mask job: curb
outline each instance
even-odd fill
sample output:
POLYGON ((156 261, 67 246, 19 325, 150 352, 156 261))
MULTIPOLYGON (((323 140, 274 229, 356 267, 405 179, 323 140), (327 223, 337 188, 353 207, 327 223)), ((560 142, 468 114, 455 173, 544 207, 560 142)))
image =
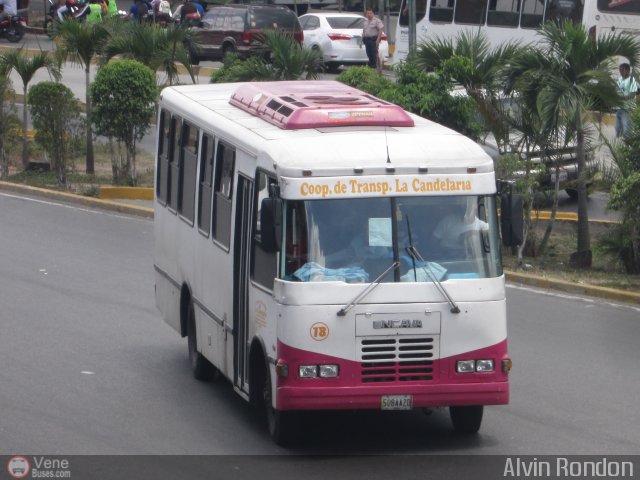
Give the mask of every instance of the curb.
POLYGON ((83 196, 70 193, 52 190, 7 182, 0 181, 0 190, 14 192, 34 196, 46 198, 66 203, 102 209, 114 212, 138 216, 146 218, 153 218, 154 212, 153 208, 138 206, 96 198, 83 196))
POLYGON ((100 186, 100 192, 98 196, 99 199, 120 199, 137 200, 154 201, 154 188, 132 187, 102 186, 100 186))
POLYGON ((574 294, 583 295, 615 301, 640 305, 640 292, 626 291, 603 287, 585 285, 557 279, 552 279, 544 277, 505 270, 505 276, 507 281, 532 286, 543 289, 550 290, 554 290, 574 294))
MULTIPOLYGON (((87 197, 70 193, 62 192, 8 182, 0 181, 0 191, 8 191, 52 199, 65 203, 69 203, 147 218, 154 218, 154 208, 132 205, 104 199, 103 198, 115 199, 119 194, 121 198, 133 200, 153 200, 153 188, 123 187, 100 187, 100 198, 87 197)), ((603 287, 592 286, 534 275, 505 270, 505 279, 510 282, 527 285, 546 290, 552 290, 638 305, 640 305, 640 292, 626 291, 603 287)))

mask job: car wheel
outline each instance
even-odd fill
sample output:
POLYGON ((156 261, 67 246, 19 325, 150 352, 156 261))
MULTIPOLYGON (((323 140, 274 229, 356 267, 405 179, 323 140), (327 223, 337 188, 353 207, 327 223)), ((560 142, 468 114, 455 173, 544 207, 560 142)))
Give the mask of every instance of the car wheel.
POLYGON ((481 425, 483 414, 483 405, 478 405, 474 406, 449 407, 451 420, 455 431, 464 434, 474 434, 478 432, 481 425))
POLYGON ((236 53, 236 48, 231 44, 228 43, 223 45, 222 53, 223 61, 224 61, 227 56, 236 53))
POLYGON ((333 62, 327 62, 326 65, 327 71, 330 73, 338 73, 340 65, 339 63, 333 62))

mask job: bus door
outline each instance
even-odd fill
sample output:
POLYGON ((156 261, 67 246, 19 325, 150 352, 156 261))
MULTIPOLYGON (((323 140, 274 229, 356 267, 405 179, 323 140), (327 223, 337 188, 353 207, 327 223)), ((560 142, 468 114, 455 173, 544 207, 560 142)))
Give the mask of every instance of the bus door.
POLYGON ((233 293, 234 309, 233 325, 234 367, 234 385, 243 392, 248 393, 248 326, 249 317, 248 312, 251 237, 251 228, 253 217, 253 195, 254 185, 253 180, 239 175, 238 180, 235 226, 234 263, 234 289, 233 293))

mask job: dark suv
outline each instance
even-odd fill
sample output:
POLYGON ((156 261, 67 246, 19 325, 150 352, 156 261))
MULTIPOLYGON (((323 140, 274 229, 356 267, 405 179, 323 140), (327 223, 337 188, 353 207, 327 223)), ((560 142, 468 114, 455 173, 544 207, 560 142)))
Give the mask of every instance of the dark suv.
POLYGON ((298 43, 302 43, 303 37, 302 29, 297 17, 293 11, 285 7, 265 5, 226 4, 228 5, 211 7, 193 29, 197 46, 189 46, 189 52, 191 59, 191 63, 196 65, 202 60, 222 60, 227 53, 237 53, 242 59, 262 48, 263 36, 265 31, 279 31, 291 34, 298 43))

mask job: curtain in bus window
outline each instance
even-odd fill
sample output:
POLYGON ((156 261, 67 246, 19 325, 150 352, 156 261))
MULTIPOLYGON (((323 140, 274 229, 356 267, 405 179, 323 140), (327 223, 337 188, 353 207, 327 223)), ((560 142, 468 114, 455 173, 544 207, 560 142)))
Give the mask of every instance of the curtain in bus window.
POLYGON ((195 211, 195 196, 197 165, 197 157, 199 134, 199 129, 185 121, 183 124, 181 159, 179 166, 179 188, 178 211, 182 216, 190 222, 193 222, 195 211))
POLYGON ((520 24, 522 28, 538 28, 542 25, 544 10, 544 0, 523 0, 523 4, 520 24))
POLYGON ((169 112, 163 109, 160 116, 160 124, 158 134, 157 170, 157 174, 156 193, 157 197, 161 203, 165 204, 167 200, 167 193, 168 187, 167 183, 168 179, 168 170, 169 166, 168 161, 168 154, 170 151, 170 126, 171 116, 169 112))
POLYGON ((232 200, 232 188, 235 159, 235 148, 225 144, 222 142, 218 142, 216 157, 215 187, 213 225, 213 238, 228 248, 230 244, 231 216, 232 200))
POLYGON ((182 119, 174 116, 172 119, 172 123, 171 130, 173 134, 172 143, 173 147, 170 151, 169 164, 169 172, 168 179, 169 187, 167 195, 167 202, 172 210, 177 211, 179 187, 179 172, 180 142, 182 119))
POLYGON ((431 4, 429 12, 429 19, 431 22, 450 23, 453 21, 454 2, 453 0, 431 0, 431 4))
POLYGON ((598 0, 597 5, 598 10, 604 13, 638 14, 640 14, 640 2, 632 0, 598 0))
POLYGON ((454 19, 455 23, 479 25, 484 25, 485 23, 487 12, 487 0, 468 0, 463 2, 459 1, 456 4, 454 19))
POLYGON ((200 170, 198 204, 198 228, 207 237, 210 232, 211 218, 212 196, 213 166, 214 160, 214 140, 212 136, 204 134, 200 152, 200 170))
POLYGON ((581 23, 583 11, 583 4, 582 0, 549 0, 545 12, 545 22, 550 21, 562 22, 563 21, 569 20, 575 23, 581 23))
POLYGON ((494 26, 517 27, 519 23, 521 0, 490 0, 489 3, 487 19, 487 25, 494 26))

